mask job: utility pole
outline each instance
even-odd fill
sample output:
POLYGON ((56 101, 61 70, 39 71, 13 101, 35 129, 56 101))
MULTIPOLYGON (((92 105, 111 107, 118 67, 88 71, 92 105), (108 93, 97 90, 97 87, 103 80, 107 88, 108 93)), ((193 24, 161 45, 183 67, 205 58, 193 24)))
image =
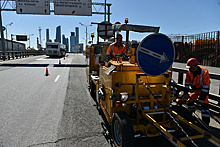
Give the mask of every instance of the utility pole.
POLYGON ((13 50, 13 36, 15 35, 11 34, 11 38, 12 48, 12 52, 13 50))
POLYGON ((105 9, 104 16, 104 21, 106 21, 106 0, 105 1, 105 7, 104 5, 105 9))
POLYGON ((15 55, 13 51, 13 36, 15 35, 11 34, 11 38, 12 50, 12 57, 14 60, 14 55, 15 55))
POLYGON ((13 23, 12 21, 10 24, 6 24, 6 40, 8 38, 7 33, 7 26, 11 26, 13 23))
POLYGON ((29 34, 29 48, 31 48, 30 42, 31 44, 30 37, 34 35, 35 34, 29 34))
POLYGON ((7 45, 7 51, 8 49, 8 41, 7 38, 8 40, 7 32, 7 28, 8 30, 7 26, 11 26, 13 23, 12 21, 10 24, 6 24, 6 39, 7 43, 6 41, 7 45))
POLYGON ((40 48, 41 50, 41 42, 42 44, 41 39, 41 30, 42 30, 40 26, 39 28, 39 36, 40 48))
POLYGON ((86 49, 87 47, 87 25, 86 27, 86 49))
POLYGON ((81 24, 81 25, 86 27, 86 48, 87 46, 87 27, 91 26, 93 25, 88 25, 82 24, 80 21, 79 24, 81 24))
POLYGON ((3 60, 4 62, 5 60, 5 44, 4 35, 2 27, 2 20, 1 11, 2 13, 1 4, 1 0, 0 2, 0 24, 1 38, 1 48, 2 46, 3 58, 2 56, 3 60))

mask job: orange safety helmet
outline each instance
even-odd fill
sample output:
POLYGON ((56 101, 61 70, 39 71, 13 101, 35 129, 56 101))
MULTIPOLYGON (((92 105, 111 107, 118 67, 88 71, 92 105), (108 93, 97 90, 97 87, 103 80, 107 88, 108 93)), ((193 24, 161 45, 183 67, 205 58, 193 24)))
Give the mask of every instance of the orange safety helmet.
POLYGON ((121 38, 122 40, 122 35, 121 34, 117 34, 116 38, 119 39, 117 38, 121 38))
POLYGON ((187 65, 186 67, 189 68, 193 66, 198 65, 200 63, 196 60, 198 59, 192 58, 190 58, 189 60, 188 58, 187 65))

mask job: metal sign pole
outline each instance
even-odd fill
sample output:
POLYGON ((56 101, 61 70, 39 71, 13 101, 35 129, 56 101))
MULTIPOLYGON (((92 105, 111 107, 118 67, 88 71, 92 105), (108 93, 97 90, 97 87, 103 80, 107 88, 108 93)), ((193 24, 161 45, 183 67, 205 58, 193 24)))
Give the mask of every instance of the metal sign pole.
MULTIPOLYGON (((1 13, 2 9, 1 11, 1 6, 0 7, 0 24, 1 38, 1 46, 3 55, 2 59, 3 57, 3 61, 5 61, 5 44, 4 35, 2 27, 2 18, 1 13)), ((1 2, 0 4, 1 5, 1 2)))
POLYGON ((103 8, 105 8, 104 21, 106 21, 106 0, 105 1, 105 7, 103 8))
POLYGON ((86 27, 86 49, 87 47, 87 25, 86 27))

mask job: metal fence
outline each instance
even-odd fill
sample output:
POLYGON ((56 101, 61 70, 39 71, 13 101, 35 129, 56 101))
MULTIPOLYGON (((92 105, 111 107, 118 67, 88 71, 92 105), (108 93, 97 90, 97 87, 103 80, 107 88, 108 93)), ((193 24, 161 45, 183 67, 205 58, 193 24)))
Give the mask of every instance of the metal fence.
POLYGON ((186 62, 189 58, 194 57, 203 65, 208 66, 213 66, 220 67, 220 56, 219 51, 220 53, 220 47, 219 43, 220 43, 219 37, 220 33, 219 31, 213 31, 215 32, 210 32, 192 35, 184 36, 177 35, 173 35, 169 36, 172 40, 174 42, 175 52, 175 61, 178 62, 186 63, 186 62))
MULTIPOLYGON (((5 51, 25 51, 26 49, 26 47, 24 43, 22 43, 6 39, 4 39, 5 43, 4 41, 5 49, 5 51)), ((1 38, 0 39, 0 51, 2 51, 1 38)))
POLYGON ((12 51, 0 52, 0 60, 8 60, 13 59, 17 58, 16 59, 20 58, 29 57, 31 55, 35 56, 38 55, 43 55, 45 54, 44 51, 39 51, 29 50, 26 50, 22 51, 12 51))

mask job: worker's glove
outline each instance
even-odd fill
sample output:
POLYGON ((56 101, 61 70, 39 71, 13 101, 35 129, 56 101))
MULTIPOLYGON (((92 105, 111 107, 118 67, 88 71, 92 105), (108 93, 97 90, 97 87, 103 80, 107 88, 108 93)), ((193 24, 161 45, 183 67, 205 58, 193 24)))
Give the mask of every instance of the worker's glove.
POLYGON ((184 94, 182 98, 187 99, 189 98, 189 95, 188 94, 184 94))
POLYGON ((122 56, 124 57, 128 56, 124 53, 122 53, 122 56))
POLYGON ((123 59, 125 61, 129 60, 128 59, 128 56, 124 53, 122 53, 123 59))
POLYGON ((106 56, 108 61, 113 59, 115 57, 111 55, 108 55, 106 56))

